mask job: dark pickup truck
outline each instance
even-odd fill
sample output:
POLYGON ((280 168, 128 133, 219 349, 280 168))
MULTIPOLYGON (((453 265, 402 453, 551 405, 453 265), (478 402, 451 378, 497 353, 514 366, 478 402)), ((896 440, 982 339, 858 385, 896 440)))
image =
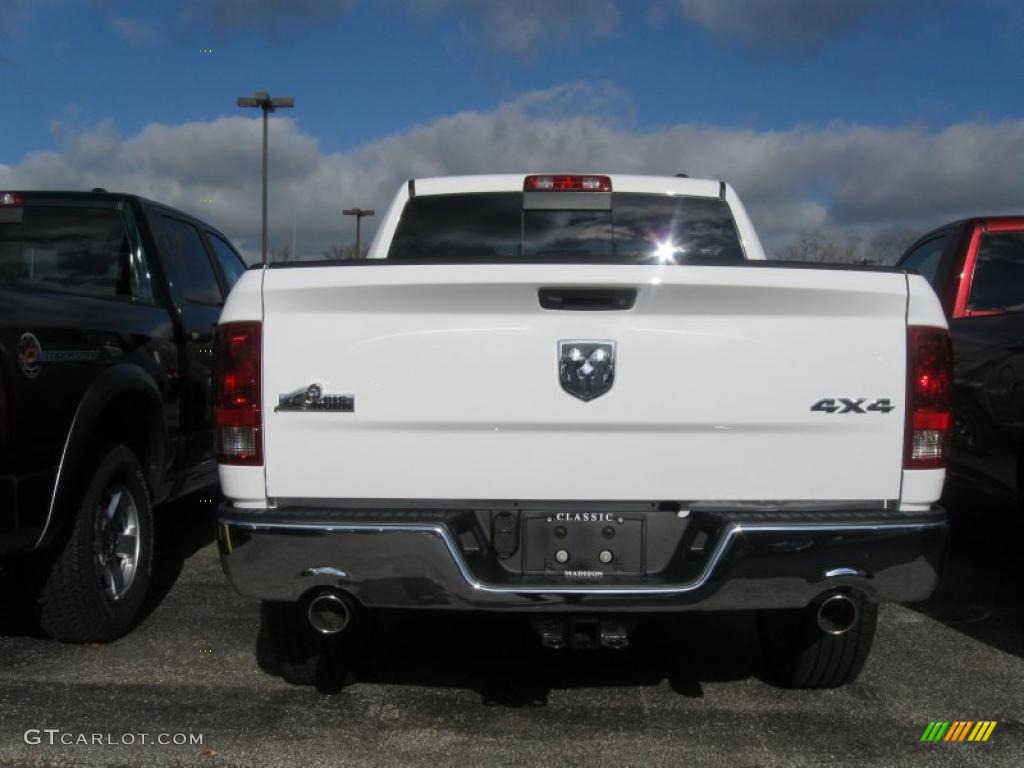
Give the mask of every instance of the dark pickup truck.
POLYGON ((981 491, 1019 514, 1024 512, 1024 216, 969 218, 947 224, 920 237, 900 259, 900 266, 924 276, 931 283, 947 315, 953 348, 955 385, 953 434, 949 470, 949 491, 981 491))
POLYGON ((150 578, 153 554, 153 505, 213 484, 217 476, 209 405, 213 334, 225 296, 246 265, 223 234, 191 216, 138 196, 97 192, 0 192, 0 564, 8 571, 34 577, 39 625, 52 637, 71 642, 107 641, 124 634, 138 617, 150 578))

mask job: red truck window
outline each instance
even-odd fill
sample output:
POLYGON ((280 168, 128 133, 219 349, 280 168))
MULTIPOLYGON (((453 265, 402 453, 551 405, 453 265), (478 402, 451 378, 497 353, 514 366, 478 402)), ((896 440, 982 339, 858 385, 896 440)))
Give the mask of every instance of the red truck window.
POLYGON ((1020 311, 1024 308, 1024 231, 1004 231, 1000 232, 988 232, 982 235, 977 251, 967 304, 969 313, 986 312, 1020 311))

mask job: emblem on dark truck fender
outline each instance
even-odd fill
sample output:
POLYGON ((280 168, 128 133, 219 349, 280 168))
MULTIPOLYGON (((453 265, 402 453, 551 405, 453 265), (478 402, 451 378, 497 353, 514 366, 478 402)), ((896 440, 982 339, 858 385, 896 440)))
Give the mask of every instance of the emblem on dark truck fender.
POLYGON ((595 340, 563 340, 558 343, 559 377, 562 388, 570 394, 584 401, 589 401, 606 393, 614 384, 616 342, 595 340))
POLYGON ((35 378, 40 372, 43 353, 40 343, 35 335, 29 332, 21 334, 18 343, 18 357, 19 365, 24 375, 29 378, 35 378))

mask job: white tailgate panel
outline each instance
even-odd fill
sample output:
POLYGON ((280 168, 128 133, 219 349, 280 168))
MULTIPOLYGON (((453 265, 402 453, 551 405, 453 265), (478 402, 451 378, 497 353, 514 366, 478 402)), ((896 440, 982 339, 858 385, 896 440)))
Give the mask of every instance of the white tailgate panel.
POLYGON ((272 497, 369 499, 844 500, 899 498, 904 414, 906 279, 892 273, 742 267, 510 265, 377 265, 271 269, 265 279, 264 408, 268 495, 272 497), (559 384, 557 343, 566 339, 614 340, 617 344, 615 384, 608 393, 587 403, 568 395, 559 384), (632 311, 546 311, 538 306, 538 287, 638 287, 638 301, 632 311), (355 396, 354 413, 273 412, 279 395, 315 383, 327 393, 355 396), (889 398, 896 409, 889 413, 831 414, 810 411, 812 404, 825 397, 889 398))

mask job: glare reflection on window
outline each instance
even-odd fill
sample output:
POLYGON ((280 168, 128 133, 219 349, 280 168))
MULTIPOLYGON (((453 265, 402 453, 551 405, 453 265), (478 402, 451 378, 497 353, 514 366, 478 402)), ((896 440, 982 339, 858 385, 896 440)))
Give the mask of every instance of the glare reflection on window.
POLYGON ((652 257, 660 263, 676 263, 676 256, 685 253, 685 249, 675 244, 671 239, 661 241, 656 241, 652 257))

